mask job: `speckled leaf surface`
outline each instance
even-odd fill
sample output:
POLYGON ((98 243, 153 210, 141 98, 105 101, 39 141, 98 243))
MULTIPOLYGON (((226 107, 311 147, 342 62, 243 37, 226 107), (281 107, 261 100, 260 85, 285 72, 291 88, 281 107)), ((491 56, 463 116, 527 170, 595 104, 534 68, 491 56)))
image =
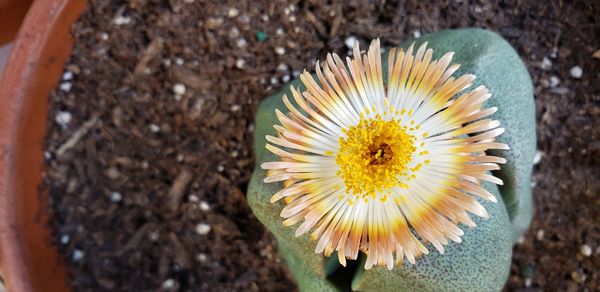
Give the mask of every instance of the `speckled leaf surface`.
MULTIPOLYGON (((498 189, 495 185, 485 184, 486 189, 499 198, 497 203, 480 201, 489 212, 491 218, 484 220, 473 216, 478 226, 473 229, 461 226, 465 231, 462 244, 449 243, 443 256, 430 247, 431 253, 418 260, 416 265, 405 264, 390 271, 379 267, 364 271, 361 265, 352 282, 353 290, 378 291, 492 291, 501 289, 508 275, 513 242, 527 227, 531 219, 531 194, 530 177, 535 147, 535 114, 531 81, 524 65, 512 47, 495 33, 477 29, 443 31, 423 36, 416 41, 418 45, 426 40, 434 51, 434 58, 438 58, 448 51, 455 51, 453 62, 463 64, 455 76, 466 73, 476 74, 477 78, 473 87, 484 83, 494 95, 485 106, 499 108, 494 118, 500 120, 506 132, 497 139, 511 146, 510 151, 498 151, 493 154, 507 158, 507 163, 495 174, 506 183, 498 189)), ((290 84, 299 85, 299 81, 295 80, 278 93, 264 100, 257 112, 254 137, 257 165, 248 188, 248 201, 257 218, 273 233, 280 243, 280 249, 300 287, 304 291, 318 291, 334 289, 326 278, 324 257, 314 253, 315 243, 310 241, 307 235, 298 238, 294 237, 295 227, 284 227, 279 214, 284 203, 269 204, 269 197, 282 187, 279 183, 268 184, 262 183, 266 173, 259 167, 261 163, 277 159, 265 149, 265 134, 274 135, 275 131, 272 126, 276 123, 275 108, 287 112, 280 97, 285 93, 290 96, 289 88, 290 84)))

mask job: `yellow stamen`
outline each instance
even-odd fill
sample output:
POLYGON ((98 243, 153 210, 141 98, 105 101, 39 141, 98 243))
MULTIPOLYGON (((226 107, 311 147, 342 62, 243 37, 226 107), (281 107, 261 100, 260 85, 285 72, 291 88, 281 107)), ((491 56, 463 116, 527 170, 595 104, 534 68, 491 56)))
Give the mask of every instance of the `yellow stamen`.
POLYGON ((399 179, 408 175, 410 170, 408 166, 416 149, 414 145, 416 138, 407 133, 407 127, 400 125, 399 121, 394 119, 386 121, 379 115, 371 119, 361 119, 358 125, 345 129, 346 138, 340 138, 340 149, 336 157, 336 162, 340 168, 338 174, 343 180, 348 191, 364 199, 375 198, 377 193, 395 187, 402 187, 407 186, 399 179))

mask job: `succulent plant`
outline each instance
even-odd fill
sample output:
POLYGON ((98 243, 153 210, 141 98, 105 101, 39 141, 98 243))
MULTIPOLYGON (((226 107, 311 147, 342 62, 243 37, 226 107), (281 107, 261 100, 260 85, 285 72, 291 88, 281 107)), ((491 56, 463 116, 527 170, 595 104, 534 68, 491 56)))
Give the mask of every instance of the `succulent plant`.
POLYGON ((369 290, 472 291, 500 290, 508 277, 513 242, 527 227, 531 219, 531 196, 530 177, 535 147, 535 115, 531 81, 525 67, 512 47, 495 33, 477 29, 443 31, 427 35, 405 45, 406 50, 391 48, 388 53, 381 54, 378 40, 374 41, 364 56, 357 45, 346 65, 337 55, 329 55, 323 66, 316 64, 316 74, 305 73, 272 96, 262 102, 256 115, 255 142, 257 165, 248 189, 248 201, 256 216, 277 238, 282 253, 301 289, 307 291, 369 290))

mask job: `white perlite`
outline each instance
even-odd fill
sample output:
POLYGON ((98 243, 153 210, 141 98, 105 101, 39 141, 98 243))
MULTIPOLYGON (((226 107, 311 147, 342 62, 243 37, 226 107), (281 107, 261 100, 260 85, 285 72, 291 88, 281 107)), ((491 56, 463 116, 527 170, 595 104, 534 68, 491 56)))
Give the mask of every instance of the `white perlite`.
POLYGON ((590 257, 592 254, 592 249, 589 245, 585 244, 580 247, 580 252, 583 256, 588 257, 590 257))
POLYGON ((81 260, 85 255, 86 254, 82 251, 78 249, 75 249, 72 255, 72 260, 75 262, 77 262, 81 260))
POLYGON ((279 55, 284 55, 286 51, 285 48, 281 47, 282 46, 277 46, 275 49, 275 53, 279 55))
POLYGON ((202 235, 207 235, 211 230, 211 226, 207 224, 203 223, 200 223, 196 225, 195 230, 197 234, 202 235))
POLYGON ((552 62, 546 57, 544 57, 540 65, 540 68, 544 70, 547 70, 551 68, 552 64, 552 62))
POLYGON ((129 24, 131 22, 131 18, 129 16, 125 16, 119 15, 113 20, 114 24, 118 26, 123 25, 129 24))
POLYGON ((196 255, 196 259, 201 262, 205 262, 207 260, 207 256, 205 254, 201 253, 200 253, 196 255))
POLYGON ((243 69, 245 65, 245 60, 243 59, 238 59, 236 62, 235 66, 237 67, 235 68, 242 69, 243 69))
POLYGON ((110 198, 111 202, 116 203, 123 201, 122 200, 122 194, 119 192, 112 192, 110 196, 110 198))
POLYGON ((238 16, 239 14, 239 10, 234 7, 233 7, 228 10, 228 14, 227 14, 229 18, 234 18, 238 16))
POLYGON ((200 204, 200 210, 205 211, 209 211, 210 209, 210 207, 208 203, 204 201, 201 201, 200 204))
POLYGON ((63 127, 65 127, 69 124, 72 119, 72 116, 70 112, 64 111, 60 111, 56 114, 55 119, 56 123, 63 127))
POLYGON ((357 41, 357 39, 356 37, 351 35, 352 36, 348 36, 344 41, 344 43, 349 50, 352 50, 355 42, 357 41))
POLYGON ((60 243, 63 245, 64 245, 68 244, 70 240, 70 236, 65 234, 66 235, 62 235, 60 239, 60 243))
POLYGON ((69 92, 72 88, 72 83, 70 82, 62 82, 59 87, 62 91, 69 92))
POLYGON ((575 66, 570 69, 570 73, 571 77, 575 78, 576 79, 580 79, 582 77, 583 71, 581 67, 579 66, 575 66))
POLYGON ((556 76, 551 76, 550 79, 550 84, 549 82, 550 87, 555 87, 559 85, 560 83, 560 79, 556 76))
POLYGON ((538 150, 538 152, 537 150, 533 159, 533 164, 535 165, 539 164, 540 160, 541 161, 543 154, 543 152, 538 150))
POLYGON ((174 279, 170 279, 165 280, 162 285, 163 289, 165 289, 169 290, 174 288, 176 283, 174 279))
POLYGON ((180 83, 175 83, 173 87, 173 91, 176 95, 181 96, 185 94, 186 93, 186 89, 185 85, 180 83))
POLYGON ((160 131, 160 127, 158 125, 154 124, 150 124, 149 127, 150 131, 152 131, 154 133, 158 133, 160 131))
POLYGON ((73 73, 70 71, 66 71, 62 76, 62 80, 63 80, 67 81, 72 80, 73 76, 73 73))

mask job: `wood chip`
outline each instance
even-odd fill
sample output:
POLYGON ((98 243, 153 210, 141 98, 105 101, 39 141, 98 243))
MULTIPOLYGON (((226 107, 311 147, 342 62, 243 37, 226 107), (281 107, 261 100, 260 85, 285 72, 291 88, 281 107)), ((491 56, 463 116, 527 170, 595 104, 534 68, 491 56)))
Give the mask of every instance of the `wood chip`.
POLYGON ((61 157, 66 151, 70 149, 78 143, 96 123, 98 120, 98 115, 95 115, 87 121, 71 135, 71 136, 65 143, 60 146, 56 152, 56 157, 61 157))
POLYGON ((147 235, 150 230, 150 229, 154 227, 152 223, 146 223, 140 228, 134 234, 125 245, 119 252, 121 255, 128 250, 136 248, 142 239, 147 235))
POLYGON ((198 74, 189 70, 179 67, 174 67, 170 70, 171 78, 177 83, 182 83, 186 86, 193 89, 198 90, 208 90, 213 85, 211 80, 206 78, 202 77, 198 74))
POLYGON ((190 262, 190 257, 176 234, 172 232, 170 232, 168 236, 169 240, 170 243, 174 253, 174 259, 175 261, 181 268, 186 269, 190 268, 192 265, 191 260, 190 262))
POLYGON ((136 66, 134 70, 134 75, 137 76, 142 75, 145 71, 149 62, 157 55, 162 51, 163 45, 163 40, 160 38, 156 38, 147 46, 142 56, 136 66))
POLYGON ((182 198, 185 192, 187 187, 193 178, 193 174, 188 170, 184 168, 179 174, 173 182, 170 189, 168 193, 169 199, 169 209, 174 212, 178 211, 182 198))

